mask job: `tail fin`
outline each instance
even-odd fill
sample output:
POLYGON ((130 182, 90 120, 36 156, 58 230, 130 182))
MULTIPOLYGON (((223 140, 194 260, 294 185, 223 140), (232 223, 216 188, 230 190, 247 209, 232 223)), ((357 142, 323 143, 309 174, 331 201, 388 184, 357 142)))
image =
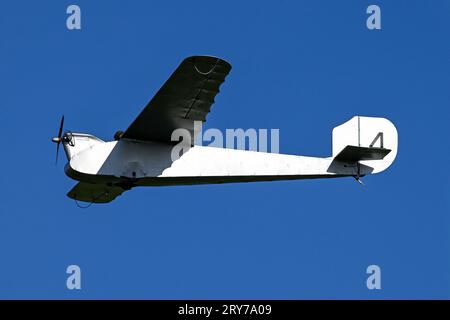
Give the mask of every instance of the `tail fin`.
POLYGON ((372 173, 377 173, 383 171, 389 167, 396 157, 398 145, 398 136, 396 128, 389 120, 382 118, 356 116, 343 124, 334 128, 332 134, 332 148, 334 160, 348 162, 360 162, 365 165, 373 168, 372 173))

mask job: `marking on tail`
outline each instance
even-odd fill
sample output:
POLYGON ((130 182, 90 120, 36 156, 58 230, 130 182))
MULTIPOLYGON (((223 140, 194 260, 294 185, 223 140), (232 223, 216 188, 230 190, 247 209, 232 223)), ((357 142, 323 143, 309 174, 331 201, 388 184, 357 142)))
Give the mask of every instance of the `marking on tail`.
POLYGON ((371 148, 374 146, 378 139, 380 139, 380 148, 383 148, 384 143, 383 136, 383 132, 379 132, 375 137, 371 144, 368 146, 371 148))

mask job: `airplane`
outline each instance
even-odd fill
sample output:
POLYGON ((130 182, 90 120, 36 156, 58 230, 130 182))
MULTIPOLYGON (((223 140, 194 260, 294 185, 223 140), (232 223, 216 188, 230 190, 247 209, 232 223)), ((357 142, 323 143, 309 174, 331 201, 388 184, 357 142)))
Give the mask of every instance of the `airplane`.
POLYGON ((64 169, 66 175, 79 182, 66 195, 72 199, 90 203, 109 203, 124 192, 135 187, 210 184, 348 177, 352 177, 362 183, 360 178, 366 175, 382 172, 390 166, 396 157, 398 146, 398 135, 395 126, 386 118, 357 116, 332 129, 332 155, 325 158, 231 149, 195 145, 193 140, 190 141, 190 148, 179 157, 173 159, 172 150, 177 141, 173 142, 172 133, 179 127, 196 136, 194 122, 204 122, 222 83, 231 70, 231 65, 222 59, 209 56, 191 56, 183 61, 138 116, 125 131, 116 131, 113 141, 104 141, 90 134, 66 131, 63 135, 64 115, 61 119, 58 136, 51 139, 56 145, 56 162, 58 158, 60 144, 62 144, 68 161, 64 169))

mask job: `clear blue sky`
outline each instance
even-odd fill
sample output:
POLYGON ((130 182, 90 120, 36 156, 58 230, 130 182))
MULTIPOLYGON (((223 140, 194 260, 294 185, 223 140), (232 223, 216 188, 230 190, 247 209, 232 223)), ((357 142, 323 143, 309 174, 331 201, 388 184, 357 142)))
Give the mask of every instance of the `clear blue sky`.
POLYGON ((243 298, 247 299, 348 298, 450 298, 450 150, 449 146, 450 86, 450 1, 443 1, 179 1, 46 1, 6 1, 0 8, 0 99, 2 143, 0 197, 0 298, 243 298), (90 133, 109 140, 117 129, 125 129, 181 61, 189 55, 216 55, 234 65, 208 118, 205 128, 280 128, 280 152, 327 157, 331 152, 331 129, 354 115, 383 116, 395 123, 399 133, 399 155, 391 168, 379 175, 365 178, 366 186, 362 187, 352 179, 134 189, 110 204, 80 210, 65 194, 76 183, 63 174, 64 156, 55 168, 55 146, 49 140, 57 131, 61 114, 65 114, 67 130, 90 133), (77 263, 82 269, 82 291, 66 290, 66 266, 77 263), (82 31, 66 30, 66 7, 74 2, 82 9, 82 31), (369 31, 366 27, 366 7, 377 3, 382 9, 382 31, 369 31), (382 290, 377 292, 366 289, 366 266, 376 264, 382 268, 382 290))

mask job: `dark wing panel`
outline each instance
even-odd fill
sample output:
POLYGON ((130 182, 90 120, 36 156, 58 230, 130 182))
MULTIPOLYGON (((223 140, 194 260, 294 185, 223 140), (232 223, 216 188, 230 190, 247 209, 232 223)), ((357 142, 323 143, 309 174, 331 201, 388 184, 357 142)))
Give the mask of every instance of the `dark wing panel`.
POLYGON ((218 58, 206 56, 194 56, 185 59, 147 105, 141 113, 124 133, 122 137, 135 140, 171 142, 171 135, 174 130, 178 128, 184 128, 190 131, 193 138, 194 121, 205 121, 207 115, 219 90, 220 85, 224 82, 225 78, 231 69, 231 65, 225 61, 218 58))
POLYGON ((118 196, 122 194, 125 190, 119 187, 115 186, 109 186, 102 184, 92 184, 83 182, 79 182, 75 187, 70 190, 67 196, 75 200, 93 203, 107 203, 112 201, 118 196))

